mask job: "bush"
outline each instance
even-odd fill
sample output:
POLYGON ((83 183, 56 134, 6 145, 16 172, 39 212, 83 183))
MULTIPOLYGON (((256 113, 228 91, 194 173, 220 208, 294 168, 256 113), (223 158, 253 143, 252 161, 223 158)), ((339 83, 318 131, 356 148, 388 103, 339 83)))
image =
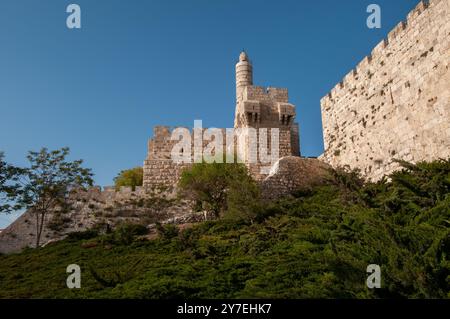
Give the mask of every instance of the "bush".
POLYGON ((244 164, 236 163, 197 163, 190 168, 183 171, 179 183, 180 192, 182 196, 186 196, 195 201, 199 210, 204 210, 216 218, 223 216, 226 212, 236 217, 253 219, 259 204, 259 189, 256 183, 249 174, 247 169, 244 164))
POLYGON ((136 186, 142 186, 143 184, 143 168, 141 167, 137 167, 130 169, 121 171, 118 176, 114 178, 115 185, 116 189, 118 189, 122 186, 132 187, 133 191, 135 190, 136 186))
POLYGON ((161 225, 160 223, 156 223, 156 228, 158 232, 158 233, 163 240, 170 240, 173 238, 177 237, 179 233, 179 229, 175 224, 171 224, 161 225))
POLYGON ((98 232, 95 230, 88 230, 84 231, 78 232, 73 232, 68 234, 67 238, 69 241, 73 241, 86 240, 94 238, 98 236, 98 232))
POLYGON ((114 233, 114 237, 116 241, 116 243, 120 244, 124 244, 126 245, 130 244, 134 241, 136 237, 148 234, 148 230, 146 226, 138 224, 130 224, 126 223, 119 226, 114 233))
POLYGON ((117 242, 116 232, 106 237, 118 245, 112 250, 101 244, 85 249, 69 241, 62 241, 38 250, 26 251, 20 254, 0 256, 0 298, 186 298, 190 299, 213 298, 227 299, 261 298, 450 298, 450 265, 449 261, 450 241, 450 168, 446 160, 430 163, 407 164, 403 171, 392 174, 389 180, 363 184, 360 189, 353 188, 351 183, 334 183, 317 187, 299 197, 286 198, 265 206, 252 224, 247 219, 238 222, 228 219, 207 221, 179 232, 175 225, 157 226, 162 239, 131 245, 117 242), (87 272, 81 290, 69 290, 58 280, 48 280, 61 277, 61 270, 76 260, 84 268, 90 264, 95 271, 87 272), (367 275, 366 269, 369 264, 381 265, 381 289, 368 289, 366 285, 367 275), (358 199, 349 202, 346 198, 358 199))

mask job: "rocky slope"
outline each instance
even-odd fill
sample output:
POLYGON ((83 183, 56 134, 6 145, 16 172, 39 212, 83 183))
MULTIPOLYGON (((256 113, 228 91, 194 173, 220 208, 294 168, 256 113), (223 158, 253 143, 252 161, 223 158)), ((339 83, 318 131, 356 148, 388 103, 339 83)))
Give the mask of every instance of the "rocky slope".
MULTIPOLYGON (((98 187, 85 191, 75 192, 69 196, 67 209, 57 209, 46 217, 45 226, 41 239, 41 244, 45 245, 49 243, 63 239, 71 232, 83 231, 91 228, 112 229, 120 223, 134 223, 146 225, 151 231, 156 231, 154 226, 156 222, 164 223, 187 224, 204 220, 205 216, 201 213, 193 213, 191 202, 178 198, 175 191, 170 189, 154 191, 138 187, 133 191, 128 187, 123 187, 118 191, 111 187, 106 187, 103 191, 98 187)), ((290 194, 295 191, 307 189, 324 183, 328 175, 328 165, 316 159, 290 156, 282 158, 274 164, 270 174, 261 184, 262 197, 268 202, 290 194)), ((18 252, 27 247, 36 247, 36 217, 30 212, 26 212, 0 234, 0 253, 9 253, 18 252)))
MULTIPOLYGON (((129 188, 124 187, 118 192, 111 188, 107 188, 103 191, 96 187, 86 191, 79 191, 70 195, 67 209, 57 208, 46 216, 45 225, 41 238, 41 244, 45 245, 50 242, 61 240, 72 232, 82 231, 96 227, 104 230, 113 228, 121 223, 137 223, 147 225, 151 228, 156 222, 165 223, 188 223, 204 219, 203 215, 192 213, 191 205, 188 201, 179 199, 171 192, 149 193, 140 188, 133 191, 129 188)), ((18 252, 27 247, 34 247, 36 242, 36 217, 28 210, 0 234, 0 253, 7 253, 18 252)))

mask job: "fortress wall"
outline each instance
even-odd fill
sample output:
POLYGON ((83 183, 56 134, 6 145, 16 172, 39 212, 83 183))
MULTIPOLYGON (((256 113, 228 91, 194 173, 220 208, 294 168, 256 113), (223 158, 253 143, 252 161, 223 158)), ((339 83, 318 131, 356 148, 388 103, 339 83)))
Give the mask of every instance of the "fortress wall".
POLYGON ((175 185, 182 170, 186 165, 174 163, 171 158, 171 151, 177 142, 176 140, 172 141, 171 136, 172 132, 170 127, 164 126, 158 126, 154 128, 154 137, 148 141, 148 155, 144 162, 143 171, 144 176, 143 183, 143 187, 151 188, 175 185))
MULTIPOLYGON (((171 140, 173 128, 167 127, 159 126, 154 128, 154 137, 149 140, 149 147, 148 154, 143 166, 144 172, 144 177, 143 186, 146 188, 153 188, 170 187, 175 186, 178 181, 183 170, 191 166, 189 163, 175 163, 171 158, 171 151, 175 145, 180 140, 171 140)), ((240 158, 243 158, 252 176, 257 180, 261 180, 266 177, 270 169, 271 163, 261 163, 258 151, 260 146, 259 141, 259 133, 256 134, 256 147, 251 148, 249 144, 251 140, 245 130, 239 132, 238 130, 233 140, 235 150, 235 154, 238 154, 238 143, 244 143, 244 153, 240 154, 240 158), (259 159, 257 163, 248 163, 248 159, 252 156, 259 159), (244 140, 239 140, 241 135, 246 135, 244 140)), ((291 141, 292 138, 290 130, 279 129, 279 157, 292 156, 291 141)), ((270 129, 267 129, 267 144, 269 148, 268 155, 272 152, 271 146, 270 129)), ((212 141, 204 138, 202 142, 203 151, 212 141)), ((223 145, 226 146, 226 129, 220 129, 223 137, 223 145)), ((194 147, 192 140, 191 149, 191 155, 193 159, 194 147)), ((190 135, 193 137, 192 130, 190 135)))
MULTIPOLYGON (((175 145, 180 141, 181 137, 177 137, 175 140, 171 140, 172 133, 174 128, 172 128, 165 126, 158 126, 154 128, 154 137, 149 140, 147 159, 144 162, 144 177, 143 186, 147 188, 172 187, 176 185, 180 177, 183 170, 191 166, 191 163, 177 163, 172 160, 171 153, 175 145)), ((212 142, 208 139, 203 138, 201 149, 195 151, 199 154, 212 142)), ((190 130, 191 138, 191 159, 194 159, 194 134, 193 130, 190 130)), ((226 131, 222 127, 220 130, 223 138, 222 145, 226 145, 226 131)), ((202 133, 207 129, 203 128, 202 133)))
POLYGON ((263 199, 268 200, 272 200, 298 192, 303 192, 311 190, 314 187, 325 183, 329 178, 329 166, 325 163, 317 159, 307 158, 302 158, 294 156, 287 156, 279 159, 272 168, 269 175, 261 182, 261 194, 263 199))
MULTIPOLYGON (((259 141, 260 139, 259 132, 257 132, 257 144, 256 148, 250 148, 248 145, 246 148, 252 151, 248 155, 254 158, 258 156, 258 163, 248 163, 246 160, 246 165, 251 175, 255 180, 260 181, 267 177, 273 164, 272 160, 264 162, 261 158, 261 151, 265 148, 261 148, 259 141)), ((292 155, 291 142, 291 133, 289 130, 285 130, 279 129, 279 150, 278 158, 281 158, 292 155)), ((266 147, 268 147, 266 154, 270 157, 272 153, 271 140, 271 132, 269 128, 267 131, 267 142, 266 147)), ((248 143, 248 140, 245 142, 248 143)))
POLYGON ((321 158, 335 167, 348 165, 353 168, 360 168, 369 179, 376 180, 396 169, 399 165, 391 161, 395 158, 414 162, 424 160, 450 157, 450 74, 449 70, 450 54, 450 0, 433 0, 428 4, 420 2, 414 10, 409 13, 405 22, 401 22, 375 47, 370 55, 366 57, 326 96, 321 100, 322 119, 325 151, 321 158))
POLYGON ((281 102, 288 103, 288 90, 285 88, 278 88, 270 87, 266 88, 261 86, 256 86, 250 85, 246 86, 243 92, 244 96, 244 100, 253 100, 269 102, 281 102))
POLYGON ((299 132, 300 134, 299 124, 297 123, 293 123, 292 126, 290 133, 291 154, 293 156, 301 156, 300 149, 300 141, 299 132))
POLYGON ((189 164, 178 164, 171 161, 173 160, 163 160, 152 159, 144 161, 144 177, 143 186, 151 188, 160 187, 166 187, 175 186, 178 181, 182 171, 184 168, 189 167, 189 164))

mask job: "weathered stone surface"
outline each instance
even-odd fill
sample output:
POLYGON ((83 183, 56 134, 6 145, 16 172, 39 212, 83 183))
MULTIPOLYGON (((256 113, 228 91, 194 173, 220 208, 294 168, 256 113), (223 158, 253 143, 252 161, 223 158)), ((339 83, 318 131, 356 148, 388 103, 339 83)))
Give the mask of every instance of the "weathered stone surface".
POLYGON ((311 158, 303 158, 291 156, 281 158, 274 166, 273 166, 269 175, 261 182, 261 190, 263 199, 271 200, 290 195, 294 192, 308 190, 315 186, 324 184, 329 176, 329 170, 331 167, 327 164, 317 159, 311 158))
POLYGON ((388 38, 377 45, 369 56, 365 58, 325 97, 321 101, 322 118, 325 152, 320 158, 335 167, 348 165, 352 168, 359 168, 364 176, 375 181, 399 167, 392 159, 400 159, 413 162, 450 157, 450 0, 431 1, 429 5, 422 2, 408 15, 406 22, 401 22, 389 33, 388 38))
MULTIPOLYGON (((198 221, 200 217, 192 212, 191 204, 189 201, 177 199, 174 194, 167 191, 159 193, 152 193, 138 187, 134 192, 126 186, 117 191, 108 186, 103 192, 98 188, 93 188, 87 191, 81 191, 71 194, 69 201, 70 209, 66 212, 62 212, 57 209, 53 212, 47 215, 41 241, 42 245, 65 238, 70 232, 83 231, 101 226, 113 228, 121 223, 135 223, 151 225, 156 222, 167 223, 177 223, 198 221)), ((34 247, 36 240, 35 217, 30 212, 26 212, 0 234, 0 253, 8 253, 17 252, 26 247, 34 247)))

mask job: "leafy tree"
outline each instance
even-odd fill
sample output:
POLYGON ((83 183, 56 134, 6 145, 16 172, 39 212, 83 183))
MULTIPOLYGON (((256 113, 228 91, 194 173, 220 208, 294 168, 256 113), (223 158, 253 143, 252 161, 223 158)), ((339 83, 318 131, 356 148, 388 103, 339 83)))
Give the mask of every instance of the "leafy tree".
POLYGON ((132 187, 133 190, 135 190, 136 186, 142 186, 143 184, 143 168, 141 167, 137 167, 130 169, 121 171, 118 176, 114 178, 115 185, 116 189, 120 188, 122 186, 127 186, 132 187))
POLYGON ((20 205, 15 204, 15 200, 20 190, 20 185, 18 181, 21 173, 24 173, 21 169, 13 166, 9 164, 4 161, 4 153, 0 151, 0 213, 9 213, 20 208, 20 205))
POLYGON ((215 163, 196 163, 190 168, 183 171, 179 182, 179 186, 182 194, 196 201, 198 207, 217 218, 222 215, 227 211, 238 212, 245 208, 246 204, 255 203, 259 197, 259 190, 254 180, 251 178, 245 165, 238 163, 215 163))
POLYGON ((93 183, 91 170, 81 166, 83 162, 82 160, 69 161, 65 160, 69 153, 69 148, 63 148, 59 150, 48 151, 45 147, 38 152, 30 151, 27 157, 30 163, 30 167, 22 170, 21 189, 17 201, 18 205, 27 209, 33 214, 36 220, 36 247, 39 247, 41 235, 44 228, 45 218, 48 213, 57 207, 65 204, 70 191, 88 186, 92 186, 93 183))

